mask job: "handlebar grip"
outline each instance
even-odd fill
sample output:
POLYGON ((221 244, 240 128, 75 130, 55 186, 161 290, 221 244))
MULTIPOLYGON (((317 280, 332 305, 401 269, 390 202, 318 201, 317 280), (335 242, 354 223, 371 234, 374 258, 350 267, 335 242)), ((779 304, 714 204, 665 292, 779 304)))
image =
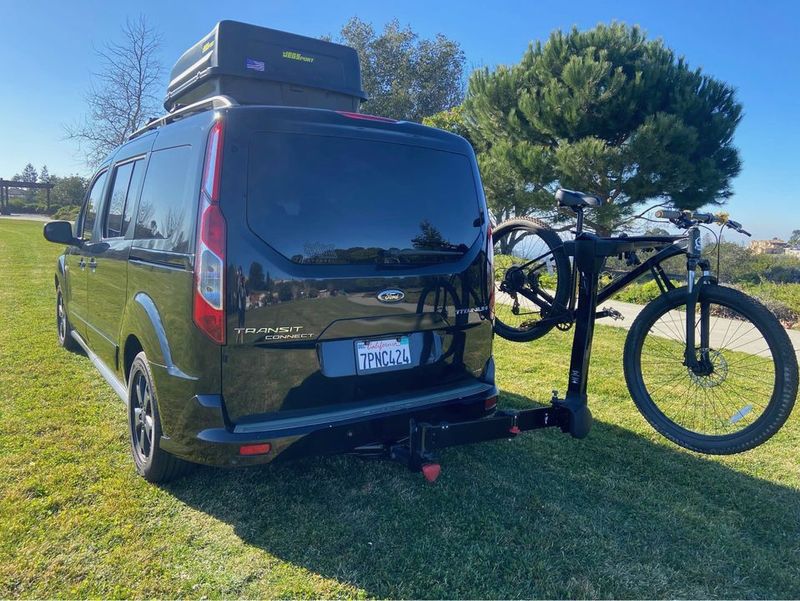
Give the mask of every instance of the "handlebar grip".
POLYGON ((716 222, 716 218, 713 214, 707 213, 694 212, 691 217, 698 222, 707 224, 716 222))
POLYGON ((656 218, 668 219, 672 220, 673 219, 680 219, 683 215, 682 211, 670 210, 658 210, 655 214, 656 218))

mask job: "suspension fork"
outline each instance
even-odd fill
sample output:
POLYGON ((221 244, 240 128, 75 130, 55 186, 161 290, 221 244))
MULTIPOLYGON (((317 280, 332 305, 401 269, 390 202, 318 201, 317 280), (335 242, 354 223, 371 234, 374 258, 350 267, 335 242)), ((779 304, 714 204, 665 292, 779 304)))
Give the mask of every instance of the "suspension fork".
POLYGON ((696 371, 700 368, 710 366, 709 350, 710 346, 710 304, 699 299, 699 295, 702 285, 713 282, 710 272, 710 261, 701 257, 702 247, 699 228, 693 227, 688 232, 689 236, 687 251, 687 290, 688 296, 686 306, 686 345, 684 353, 684 365, 696 371), (696 344, 696 306, 700 301, 700 357, 698 362, 696 344), (696 281, 696 272, 699 267, 702 272, 702 277, 696 281))

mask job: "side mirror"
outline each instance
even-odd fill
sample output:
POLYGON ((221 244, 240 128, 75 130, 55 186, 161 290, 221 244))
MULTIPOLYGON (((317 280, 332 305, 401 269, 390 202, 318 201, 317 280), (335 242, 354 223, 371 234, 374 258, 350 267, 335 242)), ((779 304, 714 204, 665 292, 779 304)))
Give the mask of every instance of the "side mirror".
POLYGON ((80 246, 82 241, 74 237, 71 223, 67 221, 52 221, 45 224, 43 231, 44 238, 51 242, 67 245, 80 246))

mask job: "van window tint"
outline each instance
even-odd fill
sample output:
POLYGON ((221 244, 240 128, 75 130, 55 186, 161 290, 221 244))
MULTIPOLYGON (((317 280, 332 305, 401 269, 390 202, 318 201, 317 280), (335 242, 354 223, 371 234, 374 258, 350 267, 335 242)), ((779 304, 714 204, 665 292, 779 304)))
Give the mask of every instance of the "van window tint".
POLYGON ((457 260, 473 245, 479 234, 481 212, 470 160, 467 156, 423 147, 352 138, 272 133, 258 133, 251 140, 248 178, 247 217, 250 228, 280 253, 295 262, 325 264, 362 263, 427 263, 457 260))
POLYGON ((136 206, 136 201, 141 190, 144 178, 146 165, 146 161, 142 159, 134 162, 134 166, 128 190, 126 202, 124 207, 123 218, 123 228, 122 226, 123 237, 129 231, 129 227, 134 219, 134 213, 136 206))
POLYGON ((84 240, 90 240, 97 214, 102 198, 102 194, 107 175, 107 170, 97 177, 88 195, 87 201, 84 209, 82 233, 81 238, 84 240))
POLYGON ((129 188, 130 180, 134 167, 134 163, 130 162, 115 168, 113 183, 107 206, 103 236, 105 238, 112 238, 124 236, 123 220, 123 213, 129 188))
POLYGON ((194 221, 199 193, 193 192, 195 177, 192 162, 191 146, 181 146, 152 152, 147 169, 141 195, 134 233, 135 245, 144 248, 186 253, 191 251, 194 234, 194 221))

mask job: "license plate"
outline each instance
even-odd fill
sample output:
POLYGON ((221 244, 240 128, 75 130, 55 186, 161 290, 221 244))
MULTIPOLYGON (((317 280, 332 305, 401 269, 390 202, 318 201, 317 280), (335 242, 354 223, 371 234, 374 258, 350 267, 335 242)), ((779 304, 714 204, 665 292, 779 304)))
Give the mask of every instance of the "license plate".
POLYGON ((368 373, 398 369, 411 364, 411 356, 408 336, 374 340, 356 341, 356 361, 358 373, 368 373))

